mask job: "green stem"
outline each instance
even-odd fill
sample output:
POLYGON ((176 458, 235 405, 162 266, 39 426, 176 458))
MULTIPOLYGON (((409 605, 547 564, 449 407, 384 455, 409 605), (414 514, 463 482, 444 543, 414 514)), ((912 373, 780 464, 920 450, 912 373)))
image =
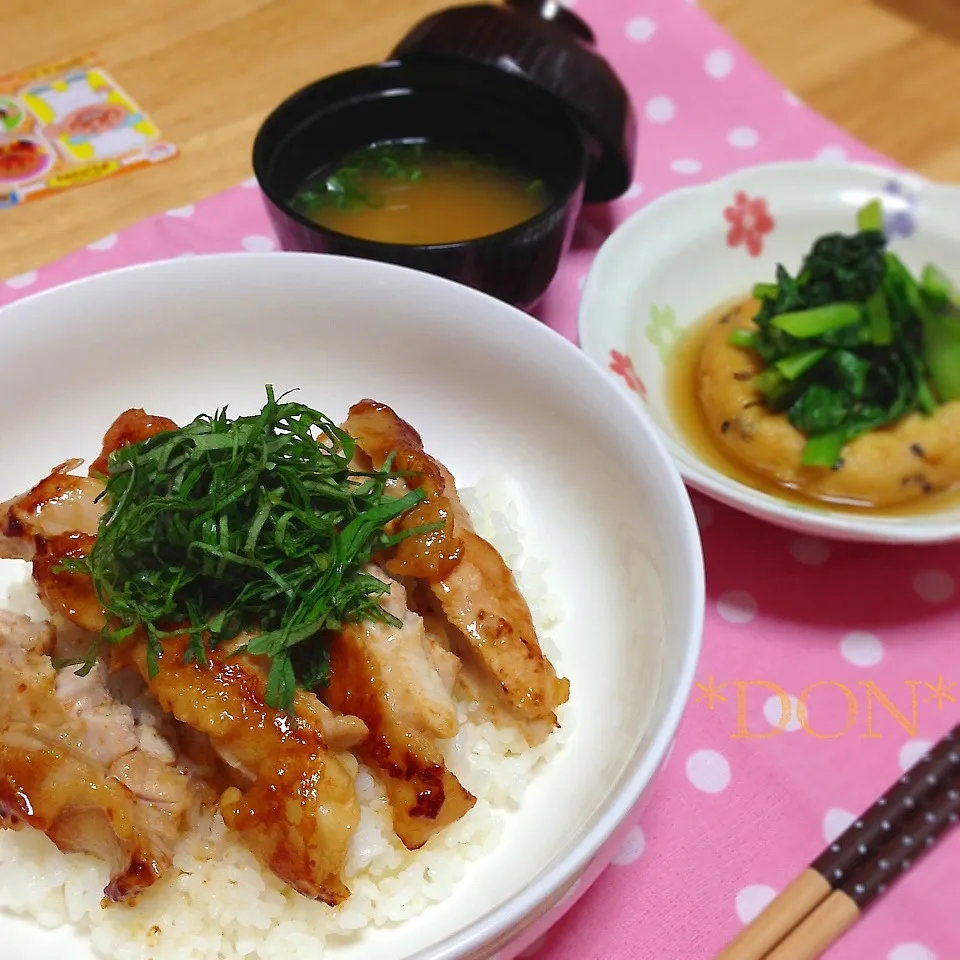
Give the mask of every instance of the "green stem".
POLYGON ((926 292, 936 298, 945 301, 955 301, 957 297, 957 291, 949 277, 933 264, 927 264, 921 274, 921 284, 926 292))
POLYGON ((776 300, 779 292, 779 288, 777 284, 767 283, 757 283, 753 288, 752 293, 753 297, 758 300, 776 300))
POLYGON ((775 363, 775 367, 787 380, 795 380, 818 364, 829 351, 826 347, 788 355, 775 363))
POLYGON ((858 213, 858 226, 861 231, 868 232, 879 232, 883 230, 883 210, 881 200, 875 199, 866 204, 858 213))
POLYGON ((728 342, 732 345, 747 349, 756 349, 759 344, 759 337, 757 333, 747 330, 739 329, 731 332, 728 338, 728 342))
POLYGON ((941 402, 946 403, 960 399, 960 311, 949 307, 938 313, 928 312, 924 317, 924 359, 934 388, 941 402))
POLYGON ((846 442, 846 432, 842 430, 832 432, 808 438, 805 445, 801 461, 802 465, 815 467, 832 468, 837 465, 842 449, 846 442))
POLYGON ((808 339, 820 336, 858 323, 861 318, 861 309, 853 303, 838 303, 779 315, 771 320, 771 325, 798 339, 808 339))
POLYGON ((893 340, 893 328, 885 294, 882 286, 873 293, 866 303, 866 314, 870 326, 873 343, 878 346, 889 345, 893 340))

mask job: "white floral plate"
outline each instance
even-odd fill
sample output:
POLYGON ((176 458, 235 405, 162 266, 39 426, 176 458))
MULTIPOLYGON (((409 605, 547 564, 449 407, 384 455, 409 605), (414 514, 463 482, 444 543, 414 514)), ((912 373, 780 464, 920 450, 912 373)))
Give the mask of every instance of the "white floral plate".
POLYGON ((960 501, 947 497, 939 509, 895 515, 847 510, 785 498, 728 476, 705 459, 682 431, 670 397, 668 366, 686 329, 726 303, 747 297, 756 282, 773 280, 778 261, 794 274, 815 238, 830 231, 855 232, 857 210, 873 198, 881 199, 890 247, 913 272, 932 262, 960 281, 960 189, 870 165, 797 162, 752 167, 715 181, 668 194, 646 206, 618 227, 601 247, 585 283, 579 314, 580 347, 628 392, 658 430, 689 486, 748 514, 792 530, 844 540, 896 543, 930 543, 960 539, 960 501))

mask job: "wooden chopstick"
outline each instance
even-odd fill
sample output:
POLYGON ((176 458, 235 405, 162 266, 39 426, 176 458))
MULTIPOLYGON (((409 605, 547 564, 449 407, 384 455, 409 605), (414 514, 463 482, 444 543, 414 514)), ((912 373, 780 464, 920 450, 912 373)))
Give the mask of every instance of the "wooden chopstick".
MULTIPOLYGON (((953 782, 955 771, 960 770, 960 723, 896 782, 835 841, 831 844, 716 956, 715 960, 762 960, 794 929, 830 899, 834 891, 840 889, 851 873, 864 863, 892 837, 899 837, 901 828, 910 821, 917 807, 942 791, 944 782, 953 782)), ((840 910, 835 903, 831 911, 840 910)))
POLYGON ((830 947, 859 919, 863 912, 889 889, 935 845, 937 839, 960 821, 960 763, 953 779, 916 810, 914 816, 875 853, 851 872, 838 888, 766 955, 765 960, 816 960, 830 947))

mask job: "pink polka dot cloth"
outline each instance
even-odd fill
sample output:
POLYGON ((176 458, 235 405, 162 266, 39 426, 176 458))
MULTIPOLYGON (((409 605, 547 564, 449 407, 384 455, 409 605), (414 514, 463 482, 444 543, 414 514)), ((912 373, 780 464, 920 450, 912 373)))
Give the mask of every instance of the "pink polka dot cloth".
MULTIPOLYGON (((563 903, 564 915, 542 939, 522 949, 521 957, 545 960, 711 960, 717 951, 933 742, 960 720, 960 547, 879 547, 800 538, 695 495, 706 555, 708 607, 699 685, 691 699, 672 754, 611 866, 588 888, 563 903)), ((539 311, 541 319, 575 342, 578 291, 599 244, 626 215, 668 190, 711 179, 747 165, 786 159, 850 159, 887 162, 809 110, 766 73, 701 11, 684 0, 577 0, 577 11, 595 27, 600 47, 629 84, 642 120, 636 179, 623 200, 584 214, 570 255, 539 311)), ((276 247, 254 183, 250 181, 202 202, 168 211, 50 265, 0 283, 0 303, 79 277, 139 262, 214 252, 271 250, 276 247)), ((960 887, 959 831, 902 880, 827 955, 828 960, 952 960, 960 956, 957 892, 960 887)))

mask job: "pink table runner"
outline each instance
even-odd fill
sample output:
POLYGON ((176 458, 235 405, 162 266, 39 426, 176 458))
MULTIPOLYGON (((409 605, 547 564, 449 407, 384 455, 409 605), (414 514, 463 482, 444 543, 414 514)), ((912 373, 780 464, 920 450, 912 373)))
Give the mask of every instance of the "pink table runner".
MULTIPOLYGON (((543 939, 524 950, 522 957, 549 960, 707 960, 787 882, 934 741, 960 719, 955 682, 960 681, 960 547, 888 548, 832 543, 792 535, 695 496, 706 553, 708 604, 700 683, 723 688, 712 704, 699 688, 691 700, 670 760, 613 864, 543 939), (781 730, 780 691, 793 705, 792 721, 781 730), (794 708, 802 695, 809 710, 807 726, 801 729, 794 708), (903 714, 898 718, 879 703, 883 695, 903 714)), ((666 191, 722 175, 743 166, 783 159, 838 158, 884 161, 799 103, 694 5, 681 0, 579 0, 577 10, 595 27, 601 48, 627 80, 643 120, 636 180, 624 200, 584 215, 574 248, 540 311, 542 319, 575 342, 579 287, 597 248, 611 228, 640 206, 666 191)), ((193 205, 167 211, 52 264, 0 284, 0 305, 64 281, 139 262, 211 252, 273 250, 275 245, 253 181, 193 205)), ((960 839, 957 834, 906 878, 828 954, 830 960, 947 960, 960 956, 956 890, 960 889, 960 839)))

